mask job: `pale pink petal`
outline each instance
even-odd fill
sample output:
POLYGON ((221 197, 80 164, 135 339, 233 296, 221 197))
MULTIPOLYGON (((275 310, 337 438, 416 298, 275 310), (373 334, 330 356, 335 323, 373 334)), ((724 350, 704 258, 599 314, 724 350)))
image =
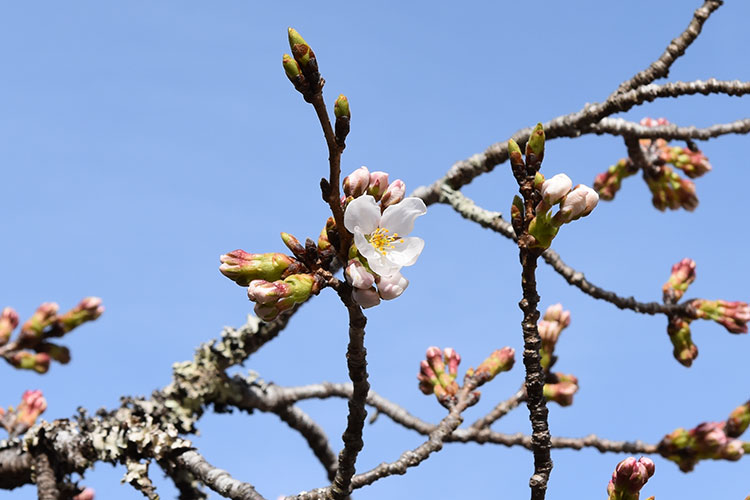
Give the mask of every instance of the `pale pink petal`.
POLYGON ((414 264, 424 248, 424 240, 417 237, 408 237, 394 243, 396 248, 388 252, 387 259, 392 263, 399 268, 403 266, 409 266, 414 264))
POLYGON ((409 283, 407 279, 397 272, 389 276, 382 276, 378 281, 378 292, 381 298, 385 300, 391 300, 399 297, 408 286, 409 283))

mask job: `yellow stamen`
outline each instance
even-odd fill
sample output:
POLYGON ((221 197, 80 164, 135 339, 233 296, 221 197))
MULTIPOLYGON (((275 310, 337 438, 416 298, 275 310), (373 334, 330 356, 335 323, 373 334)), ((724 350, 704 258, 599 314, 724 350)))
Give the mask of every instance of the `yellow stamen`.
POLYGON ((385 228, 377 228, 369 237, 369 241, 377 251, 384 255, 389 251, 395 249, 395 244, 403 242, 403 239, 399 237, 398 233, 388 234, 389 230, 385 228))

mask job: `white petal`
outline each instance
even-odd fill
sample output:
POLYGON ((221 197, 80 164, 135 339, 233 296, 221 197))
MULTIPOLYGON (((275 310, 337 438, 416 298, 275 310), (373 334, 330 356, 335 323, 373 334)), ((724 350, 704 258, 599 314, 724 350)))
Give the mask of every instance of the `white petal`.
POLYGON ((373 245, 368 242, 359 227, 356 227, 354 234, 354 240, 358 250, 367 260, 370 267, 374 272, 380 275, 388 275, 397 271, 401 267, 395 265, 387 260, 385 256, 375 249, 373 245))
POLYGON ((354 234, 355 227, 359 227, 364 234, 370 234, 378 227, 380 220, 380 211, 374 198, 368 195, 363 195, 351 201, 347 207, 344 216, 344 226, 349 232, 354 234))
POLYGON ((395 243, 396 248, 387 253, 387 258, 390 262, 399 267, 413 265, 421 253, 424 247, 424 240, 417 237, 406 237, 402 241, 395 243))
POLYGON ((387 228, 391 234, 396 233, 402 237, 408 235, 413 229, 415 219, 420 216, 426 213, 427 209, 425 204, 420 198, 412 197, 408 197, 397 204, 390 206, 383 212, 383 216, 380 222, 380 227, 387 228))
POLYGON ((360 289, 356 288, 352 290, 352 295, 355 301, 361 306, 366 309, 378 305, 380 302, 380 298, 377 292, 374 287, 367 289, 360 289))
POLYGON ((360 289, 369 289, 374 283, 374 276, 368 272, 364 266, 357 260, 352 259, 345 270, 345 276, 347 281, 354 287, 360 289))

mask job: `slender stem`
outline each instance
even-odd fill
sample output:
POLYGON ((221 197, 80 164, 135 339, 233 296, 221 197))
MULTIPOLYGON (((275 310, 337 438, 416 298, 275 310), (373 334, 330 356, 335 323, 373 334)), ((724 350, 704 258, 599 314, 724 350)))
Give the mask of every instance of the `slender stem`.
POLYGON ((317 458, 326 470, 329 481, 333 481, 335 477, 338 464, 336 456, 329 446, 328 438, 322 428, 306 413, 296 406, 291 405, 277 408, 274 411, 280 418, 292 428, 300 432, 317 458))
POLYGON ((263 496, 258 493, 252 485, 240 481, 231 477, 229 473, 210 464, 199 453, 194 450, 187 450, 174 459, 178 466, 185 468, 210 488, 214 491, 225 497, 235 500, 265 500, 263 496))
POLYGON ((350 491, 352 478, 355 473, 355 465, 358 454, 363 447, 362 433, 367 413, 365 405, 370 386, 368 380, 366 350, 364 346, 365 328, 367 321, 360 306, 355 303, 351 294, 351 287, 343 283, 339 283, 337 290, 349 313, 349 342, 347 350, 347 363, 349 376, 353 386, 352 396, 348 403, 347 427, 342 437, 344 446, 339 455, 338 468, 329 492, 329 498, 336 500, 342 500, 348 496, 350 491))
POLYGON ((659 78, 667 77, 673 63, 684 54, 686 50, 699 35, 703 25, 710 15, 723 4, 723 0, 706 0, 703 5, 694 12, 693 18, 686 29, 676 38, 671 41, 662 55, 647 68, 621 84, 614 94, 625 92, 646 84, 650 83, 659 78))
POLYGON ((481 429, 490 427, 492 424, 517 407, 526 399, 525 387, 522 387, 508 399, 499 403, 486 415, 480 418, 470 425, 470 429, 481 429))
POLYGON ((329 174, 327 200, 335 221, 340 240, 340 245, 338 249, 338 256, 343 266, 347 261, 347 254, 350 244, 350 235, 344 226, 344 214, 341 204, 339 187, 340 183, 340 163, 343 147, 337 144, 334 132, 325 104, 322 91, 313 95, 310 101, 315 110, 324 133, 325 138, 329 153, 329 174))

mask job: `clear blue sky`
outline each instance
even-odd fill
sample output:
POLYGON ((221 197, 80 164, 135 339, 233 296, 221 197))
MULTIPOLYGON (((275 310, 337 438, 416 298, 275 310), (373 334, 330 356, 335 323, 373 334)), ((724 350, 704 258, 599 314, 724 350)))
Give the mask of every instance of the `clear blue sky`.
MULTIPOLYGON (((117 406, 119 395, 146 395, 170 382, 171 363, 189 359, 198 343, 217 337, 223 325, 240 325, 252 308, 243 290, 218 273, 218 255, 240 247, 251 252, 284 251, 278 232, 315 237, 328 214, 316 186, 327 170, 325 145, 313 112, 287 81, 280 65, 288 26, 296 26, 318 54, 330 104, 339 92, 349 96, 353 119, 343 166, 346 173, 363 164, 405 180, 408 191, 439 178, 450 166, 525 127, 603 99, 623 80, 648 65, 687 24, 699 0, 533 2, 536 12, 522 10, 520 2, 327 2, 76 1, 43 3, 9 2, 0 6, 0 142, 2 231, 0 306, 13 305, 25 319, 42 301, 57 301, 65 310, 87 295, 102 296, 107 312, 66 339, 74 361, 40 376, 3 367, 0 405, 16 404, 24 388, 42 388, 49 402, 47 419, 70 417, 79 405, 92 410, 117 406)), ((579 377, 581 389, 572 408, 550 407, 551 434, 576 437, 593 432, 605 438, 656 441, 672 429, 725 418, 730 410, 748 399, 750 336, 734 336, 710 322, 696 323, 692 331, 701 354, 690 370, 673 360, 663 318, 636 315, 581 295, 542 263, 538 277, 543 306, 562 301, 574 320, 559 342, 557 369, 579 377)), ((422 258, 406 273, 412 284, 401 298, 369 311, 368 347, 372 388, 425 419, 437 422, 445 411, 417 390, 417 367, 428 345, 455 347, 467 368, 504 344, 521 350, 520 269, 513 244, 460 219, 449 208, 433 205, 413 232, 427 241, 422 258)), ((698 262, 698 278, 688 296, 750 301, 747 250, 748 137, 725 137, 702 145, 715 170, 696 182, 701 204, 695 212, 657 213, 641 178, 628 179, 614 203, 602 203, 591 216, 564 228, 553 246, 595 283, 643 300, 658 300, 671 265, 687 255, 698 262)), ((268 498, 326 484, 324 472, 302 439, 275 415, 205 415, 195 442, 212 463, 253 484, 268 498)), ((357 499, 527 498, 532 457, 526 450, 453 443, 406 476, 389 478, 354 494, 357 499)), ((346 312, 328 290, 297 314, 289 329, 245 364, 266 379, 285 385, 346 380, 346 312)), ((700 39, 674 67, 671 79, 750 79, 748 60, 750 4, 731 0, 709 20, 700 39)), ((656 456, 656 473, 643 492, 661 498, 742 498, 750 492, 749 461, 702 463, 689 475, 656 456)), ((624 455, 556 450, 548 499, 603 498, 613 467, 624 455)), ((626 153, 621 139, 606 136, 549 142, 543 172, 565 172, 577 183, 587 183, 626 153)), ((750 99, 699 96, 647 104, 626 117, 664 116, 681 125, 707 125, 750 116, 750 99)), ((357 467, 361 472, 421 443, 424 437, 396 427, 383 417, 365 429, 365 447, 357 467)), ((516 184, 505 165, 473 182, 464 192, 486 208, 507 212, 516 184)), ((99 464, 84 480, 104 499, 138 499, 140 494, 118 482, 125 468, 99 464)), ((300 405, 324 426, 336 450, 345 424, 345 402, 331 400, 300 405)), ((518 388, 523 373, 521 363, 492 383, 466 419, 477 417, 518 388)), ((529 431, 527 412, 523 407, 494 425, 499 432, 529 431)), ((165 499, 175 491, 155 467, 151 473, 165 499)), ((13 498, 36 498, 35 489, 26 487, 13 498)))

